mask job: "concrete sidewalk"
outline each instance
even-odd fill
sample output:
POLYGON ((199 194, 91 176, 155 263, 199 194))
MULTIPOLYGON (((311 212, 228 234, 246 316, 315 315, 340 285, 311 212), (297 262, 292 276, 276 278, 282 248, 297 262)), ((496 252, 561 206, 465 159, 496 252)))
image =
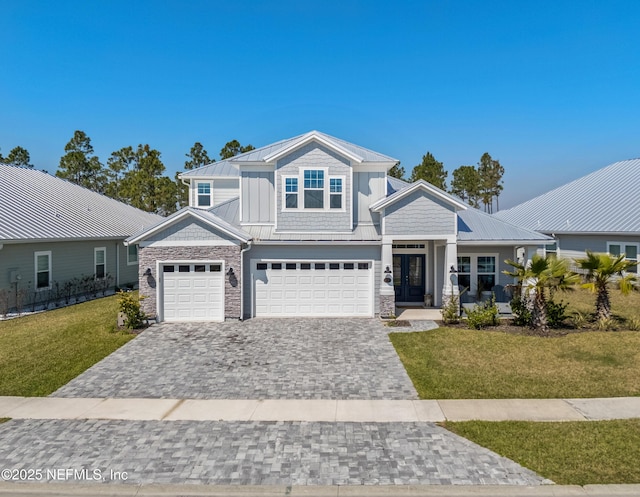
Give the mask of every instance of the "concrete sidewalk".
POLYGON ((117 497, 170 497, 174 496, 187 497, 274 497, 278 496, 303 497, 386 497, 396 496, 419 497, 627 497, 640 495, 640 485, 565 485, 519 486, 504 485, 468 486, 442 485, 344 486, 307 486, 253 485, 239 486, 217 485, 85 485, 65 483, 59 484, 12 484, 0 482, 0 497, 5 495, 27 497, 63 496, 76 497, 108 496, 117 497))
POLYGON ((19 419, 95 419, 118 420, 215 421, 297 421, 322 422, 427 422, 480 420, 495 421, 512 420, 535 421, 580 421, 640 418, 640 397, 589 399, 547 399, 445 400, 314 400, 276 399, 259 400, 189 399, 149 399, 119 398, 0 397, 0 417, 19 419))

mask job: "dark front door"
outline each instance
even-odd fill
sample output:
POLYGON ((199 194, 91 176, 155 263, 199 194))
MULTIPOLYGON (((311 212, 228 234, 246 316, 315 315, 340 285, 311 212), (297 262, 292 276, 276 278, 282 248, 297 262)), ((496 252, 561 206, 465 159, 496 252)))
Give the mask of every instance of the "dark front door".
POLYGON ((395 296, 396 302, 423 302, 425 291, 425 255, 397 254, 393 256, 393 269, 395 296))

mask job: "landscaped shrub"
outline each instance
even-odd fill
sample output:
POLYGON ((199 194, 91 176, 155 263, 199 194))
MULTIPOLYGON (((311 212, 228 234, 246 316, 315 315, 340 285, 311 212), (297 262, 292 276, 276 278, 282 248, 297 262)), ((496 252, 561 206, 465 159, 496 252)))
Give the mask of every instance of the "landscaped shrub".
POLYGON ((519 296, 516 296, 511 300, 510 305, 514 317, 513 322, 516 326, 531 326, 532 322, 532 313, 530 308, 527 304, 527 300, 519 296))
POLYGON ((495 303, 495 299, 493 296, 491 299, 479 305, 477 305, 470 310, 464 309, 467 316, 467 323, 470 329, 481 329, 490 326, 495 326, 499 324, 499 311, 495 303))
POLYGON ((443 323, 446 324, 456 324, 460 322, 459 305, 459 297, 455 295, 450 295, 452 296, 446 298, 446 301, 442 307, 441 311, 443 323))
POLYGON ((141 311, 140 304, 138 297, 137 299, 132 292, 118 292, 119 304, 119 310, 125 315, 125 327, 129 329, 137 329, 142 327, 147 316, 141 311))
MULTIPOLYGON (((533 322, 533 317, 532 312, 525 298, 519 297, 515 297, 510 304, 514 318, 512 323, 517 326, 531 326, 533 322)), ((559 328, 567 317, 566 312, 567 304, 561 301, 557 303, 550 299, 545 301, 545 306, 547 317, 547 325, 552 328, 559 328)))

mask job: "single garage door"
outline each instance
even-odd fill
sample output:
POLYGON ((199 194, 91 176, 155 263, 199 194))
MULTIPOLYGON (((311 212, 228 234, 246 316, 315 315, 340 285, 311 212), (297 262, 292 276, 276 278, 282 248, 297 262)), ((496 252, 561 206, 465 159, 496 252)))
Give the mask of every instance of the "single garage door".
POLYGON ((166 263, 162 264, 162 273, 163 317, 165 321, 224 321, 224 276, 221 263, 199 262, 166 263))
POLYGON ((371 261, 254 261, 252 265, 254 288, 255 315, 259 317, 328 316, 373 316, 373 265, 371 261))

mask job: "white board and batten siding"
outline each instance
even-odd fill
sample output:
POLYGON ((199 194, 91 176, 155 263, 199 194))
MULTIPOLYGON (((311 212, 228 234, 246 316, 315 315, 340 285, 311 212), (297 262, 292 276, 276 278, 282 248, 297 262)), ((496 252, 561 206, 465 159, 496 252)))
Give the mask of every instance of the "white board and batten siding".
POLYGON ((160 262, 161 282, 160 294, 162 320, 170 322, 197 321, 224 321, 224 265, 222 261, 174 261, 170 262, 160 262))
POLYGON ((251 260, 251 273, 253 285, 253 296, 254 316, 259 317, 288 317, 293 316, 316 317, 372 317, 374 312, 374 261, 352 260, 345 261, 327 260, 290 260, 251 260))

